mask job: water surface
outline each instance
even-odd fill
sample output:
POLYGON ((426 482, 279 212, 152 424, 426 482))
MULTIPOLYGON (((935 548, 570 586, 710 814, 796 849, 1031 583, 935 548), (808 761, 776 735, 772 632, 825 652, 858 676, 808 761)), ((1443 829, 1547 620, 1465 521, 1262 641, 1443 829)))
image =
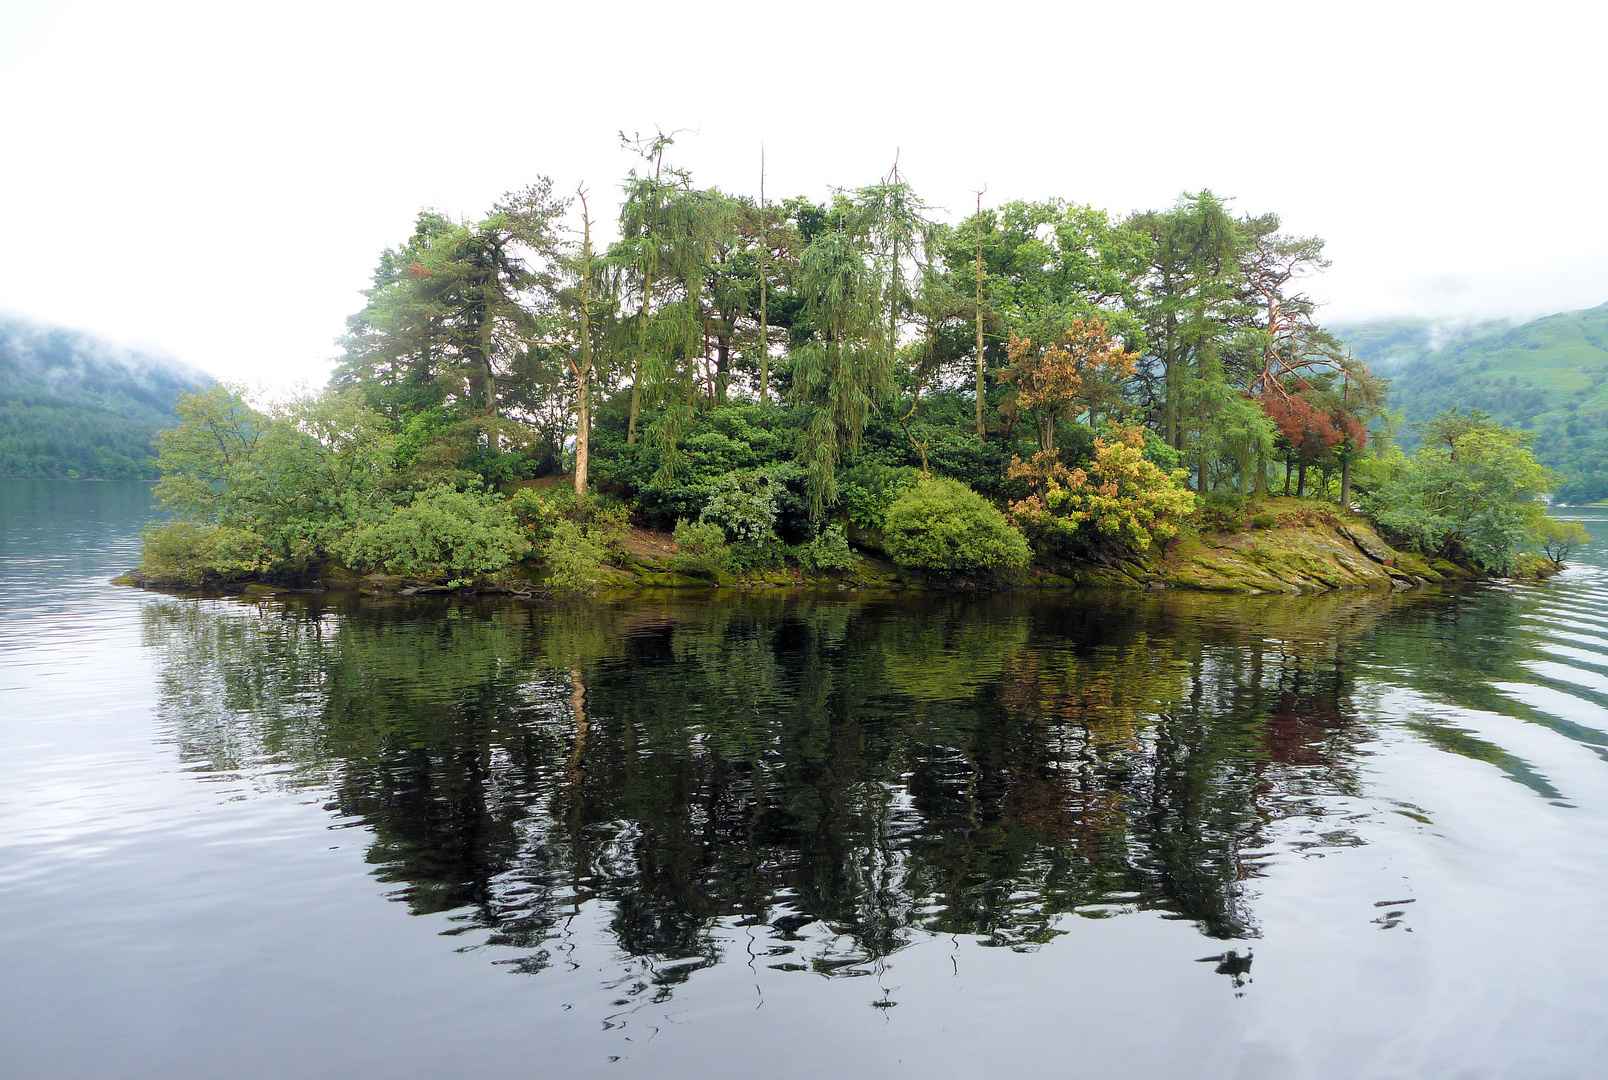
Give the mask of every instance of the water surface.
MULTIPOLYGON (((1226 599, 1192 594, 935 597, 735 592, 566 608, 502 602, 181 599, 104 584, 134 561, 147 487, 10 481, 0 487, 0 1074, 23 1077, 448 1076, 1592 1077, 1608 1054, 1608 572, 1588 558, 1554 582, 1431 594, 1226 599)), ((1588 528, 1608 542, 1608 516, 1587 511, 1588 528)))

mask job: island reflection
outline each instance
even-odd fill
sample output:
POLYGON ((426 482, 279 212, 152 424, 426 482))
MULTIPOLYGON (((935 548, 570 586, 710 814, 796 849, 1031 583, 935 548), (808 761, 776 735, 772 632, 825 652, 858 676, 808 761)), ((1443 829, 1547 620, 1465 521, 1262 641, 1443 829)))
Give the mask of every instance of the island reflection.
MULTIPOLYGON (((559 962, 555 943, 585 905, 603 905, 612 947, 653 973, 640 987, 664 995, 699 968, 720 962, 733 926, 750 927, 764 962, 787 969, 855 976, 922 935, 952 934, 1025 951, 1050 942, 1067 912, 1099 917, 1143 908, 1193 922, 1212 939, 1256 937, 1249 887, 1276 823, 1298 815, 1321 819, 1335 798, 1359 794, 1359 745, 1372 738, 1365 691, 1348 654, 1386 617, 1416 604, 1431 619, 1444 601, 1372 595, 1240 600, 1204 596, 856 597, 752 594, 575 607, 411 602, 159 602, 147 608, 146 642, 161 652, 159 705, 188 766, 203 774, 330 792, 329 811, 370 831, 373 872, 417 913, 451 912, 455 932, 513 950, 503 962, 532 973, 559 962)), ((1358 843, 1342 825, 1317 824, 1314 845, 1358 843)))

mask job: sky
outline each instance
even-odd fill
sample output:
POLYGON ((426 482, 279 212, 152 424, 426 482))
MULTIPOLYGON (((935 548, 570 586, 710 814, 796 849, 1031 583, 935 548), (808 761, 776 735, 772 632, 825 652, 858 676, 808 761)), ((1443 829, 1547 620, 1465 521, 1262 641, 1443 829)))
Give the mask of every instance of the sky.
POLYGON ((903 4, 822 0, 813 4, 413 2, 0 0, 0 102, 6 103, 0 178, 0 310, 170 354, 220 377, 266 387, 322 384, 381 250, 403 240, 424 206, 467 218, 543 174, 562 192, 587 185, 595 218, 610 218, 629 160, 618 132, 678 131, 673 156, 700 183, 756 194, 764 146, 767 196, 812 195, 878 180, 894 162, 941 218, 961 218, 986 186, 985 203, 1058 196, 1122 214, 1170 205, 1180 192, 1211 188, 1245 213, 1279 212, 1288 232, 1325 237, 1334 267, 1310 284, 1331 323, 1402 314, 1447 319, 1522 318, 1608 302, 1606 5, 1595 3, 1256 2, 903 4))

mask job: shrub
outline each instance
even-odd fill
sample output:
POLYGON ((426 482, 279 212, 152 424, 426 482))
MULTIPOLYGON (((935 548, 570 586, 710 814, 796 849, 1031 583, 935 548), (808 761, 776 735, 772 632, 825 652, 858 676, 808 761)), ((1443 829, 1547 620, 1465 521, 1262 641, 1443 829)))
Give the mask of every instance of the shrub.
POLYGON ((560 592, 577 593, 594 591, 603 581, 602 563, 606 553, 605 547, 574 522, 567 519, 561 519, 554 524, 550 537, 541 552, 549 571, 548 586, 560 592))
POLYGON ((612 541, 625 532, 632 524, 632 513, 630 505, 605 497, 591 496, 584 505, 586 519, 593 533, 612 541))
POLYGON ((992 574, 1007 568, 1026 566, 1031 556, 1025 537, 1007 521, 1004 515, 968 486, 947 478, 928 478, 919 482, 890 506, 885 516, 885 540, 888 553, 900 565, 946 574, 992 574))
POLYGON ((677 523, 673 535, 678 551, 668 562, 669 567, 676 572, 698 576, 706 576, 717 570, 730 570, 732 563, 732 551, 721 528, 713 523, 693 522, 683 519, 677 523))
POLYGON ((774 542, 762 545, 744 544, 730 544, 730 569, 739 572, 745 572, 775 568, 783 565, 789 549, 784 544, 774 542))
POLYGON ((700 515, 700 521, 718 526, 723 532, 725 540, 755 544, 773 543, 777 538, 775 526, 777 514, 776 495, 772 479, 764 469, 740 472, 728 472, 716 478, 708 485, 709 495, 700 515))
POLYGON ((543 491, 533 488, 521 488, 507 498, 508 510, 519 527, 524 530, 531 540, 538 545, 545 542, 551 535, 555 525, 573 505, 573 494, 566 489, 543 491))
POLYGON ((814 574, 852 569, 856 562, 856 558, 846 539, 844 525, 834 523, 829 525, 817 536, 807 543, 796 546, 791 550, 795 559, 806 572, 814 574))
POLYGON ((1276 523, 1277 519, 1273 514, 1265 513, 1254 516, 1250 521, 1250 527, 1258 529, 1268 529, 1273 527, 1276 523))
POLYGON ((212 526, 186 521, 172 521, 148 526, 142 531, 143 549, 140 571, 155 583, 196 587, 239 580, 265 570, 272 559, 261 537, 254 533, 225 526, 212 526))
POLYGON ((852 523, 865 529, 882 529, 887 508, 915 483, 919 475, 914 468, 890 466, 872 462, 865 462, 844 470, 838 478, 839 507, 852 523))
POLYGON ((1094 457, 1085 468, 1067 469, 1053 450, 1039 453, 1028 463, 1014 457, 1006 478, 1031 481, 1040 492, 1011 505, 1011 515, 1018 523, 1048 541, 1114 541, 1133 549, 1146 550, 1153 540, 1167 540, 1177 534, 1177 521, 1195 506, 1195 496, 1178 485, 1183 472, 1168 473, 1144 456, 1144 433, 1131 429, 1116 429, 1109 438, 1094 438, 1094 457))
POLYGON ((1204 532, 1213 531, 1227 533, 1240 532, 1245 526, 1245 504, 1241 497, 1219 493, 1213 493, 1197 502, 1194 518, 1197 528, 1204 532))
POLYGON ((339 552, 350 564, 366 568, 377 567, 405 576, 427 578, 467 578, 499 570, 530 549, 530 542, 522 536, 505 499, 481 490, 460 491, 443 484, 418 492, 411 501, 380 522, 359 527, 338 542, 339 552))

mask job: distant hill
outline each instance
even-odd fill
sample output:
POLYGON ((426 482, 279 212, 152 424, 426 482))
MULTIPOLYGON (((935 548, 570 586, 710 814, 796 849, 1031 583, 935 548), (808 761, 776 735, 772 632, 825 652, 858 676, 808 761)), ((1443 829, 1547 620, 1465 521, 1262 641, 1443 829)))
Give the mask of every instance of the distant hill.
MULTIPOLYGON (((1451 329, 1423 320, 1395 319, 1336 327, 1336 331, 1360 358, 1391 381, 1390 402, 1409 422, 1418 423, 1454 406, 1483 409, 1504 424, 1537 433, 1535 450, 1539 459, 1564 478, 1555 494, 1561 502, 1582 503, 1608 498, 1608 303, 1594 308, 1548 316, 1515 326, 1497 322, 1451 329)), ((1404 444, 1417 440, 1403 431, 1404 444)))
POLYGON ((156 472, 151 442, 156 432, 177 422, 172 410, 180 393, 213 383, 204 373, 174 361, 109 344, 83 333, 0 315, 0 476, 23 477, 125 479, 155 478, 156 472))

